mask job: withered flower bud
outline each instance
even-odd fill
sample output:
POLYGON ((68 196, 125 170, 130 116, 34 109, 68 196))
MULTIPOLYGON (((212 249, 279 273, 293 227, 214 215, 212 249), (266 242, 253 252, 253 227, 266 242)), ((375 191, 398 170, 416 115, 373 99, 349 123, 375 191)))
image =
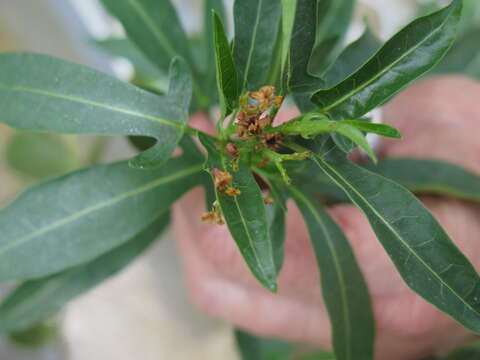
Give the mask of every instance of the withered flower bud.
POLYGON ((230 173, 222 171, 219 169, 213 166, 212 173, 215 179, 215 188, 221 191, 226 191, 230 186, 233 180, 232 176, 230 173))

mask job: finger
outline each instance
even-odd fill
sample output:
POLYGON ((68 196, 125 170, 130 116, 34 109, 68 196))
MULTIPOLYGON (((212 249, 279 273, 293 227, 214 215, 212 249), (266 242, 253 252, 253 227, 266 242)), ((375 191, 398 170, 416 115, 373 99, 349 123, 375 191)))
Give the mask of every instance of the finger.
POLYGON ((480 83, 461 76, 444 76, 423 80, 413 85, 399 95, 386 105, 384 109, 384 121, 398 128, 404 136, 403 140, 383 140, 379 150, 382 156, 391 157, 414 157, 431 158, 458 163, 473 171, 480 172, 480 143, 477 136, 480 131, 480 83))

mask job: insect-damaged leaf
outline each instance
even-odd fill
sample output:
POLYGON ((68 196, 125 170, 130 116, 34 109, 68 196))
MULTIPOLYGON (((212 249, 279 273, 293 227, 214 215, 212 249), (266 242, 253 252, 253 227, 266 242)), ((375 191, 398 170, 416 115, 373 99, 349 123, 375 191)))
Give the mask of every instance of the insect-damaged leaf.
POLYGON ((315 160, 320 169, 326 174, 350 197, 351 201, 365 213, 378 238, 408 286, 428 301, 470 330, 480 333, 480 278, 471 264, 455 245, 434 217, 414 195, 397 183, 370 172, 351 163, 342 155, 334 153, 329 160, 319 157, 315 160))
POLYGON ((434 66, 443 56, 454 42, 461 16, 462 0, 454 0, 452 4, 433 14, 416 20, 394 36, 363 66, 347 79, 330 89, 317 91, 312 97, 312 101, 318 105, 323 112, 328 112, 336 119, 357 119, 371 110, 384 103, 400 90, 434 66))
POLYGON ((375 327, 371 302, 367 287, 352 250, 348 241, 340 228, 327 213, 316 198, 315 191, 300 188, 290 187, 289 191, 301 211, 309 232, 312 245, 314 249, 321 278, 322 293, 328 310, 331 324, 334 350, 337 360, 373 359, 373 351, 375 327))
POLYGON ((144 135, 156 138, 158 142, 155 146, 131 160, 131 165, 138 168, 158 167, 164 164, 182 136, 184 127, 188 118, 188 106, 191 95, 190 77, 186 65, 178 58, 173 60, 170 72, 171 87, 168 96, 156 96, 98 71, 86 67, 47 56, 27 53, 11 53, 0 56, 0 121, 19 129, 35 131, 71 134, 106 135, 144 135))
MULTIPOLYGON (((68 302, 77 296, 89 290, 123 269, 149 246, 169 224, 169 213, 163 215, 142 231, 124 244, 89 262, 74 267, 58 274, 35 280, 24 282, 5 298, 0 306, 0 333, 23 330, 52 315, 59 310, 68 302)), ((98 241, 103 240, 98 237, 98 241)))
POLYGON ((281 13, 281 0, 236 0, 234 4, 234 14, 235 32, 233 53, 239 75, 239 88, 241 92, 248 90, 256 90, 265 84, 268 74, 269 67, 272 61, 272 55, 275 44, 280 23, 281 13))
POLYGON ((208 159, 205 165, 206 170, 212 173, 214 168, 230 173, 234 177, 231 186, 241 192, 238 196, 231 196, 216 188, 217 200, 231 234, 251 271, 256 278, 269 290, 276 291, 276 269, 274 261, 272 243, 269 232, 265 206, 261 191, 247 164, 240 160, 238 171, 233 171, 230 165, 213 141, 199 133, 199 138, 208 153, 208 159))
POLYGON ((203 178, 201 161, 193 161, 189 158, 184 157, 171 159, 161 170, 140 170, 130 168, 126 162, 97 166, 83 170, 34 186, 25 192, 0 212, 0 281, 27 279, 42 277, 88 261, 120 245, 132 237, 148 225, 161 214, 168 210, 173 203, 191 188, 202 183, 203 178))

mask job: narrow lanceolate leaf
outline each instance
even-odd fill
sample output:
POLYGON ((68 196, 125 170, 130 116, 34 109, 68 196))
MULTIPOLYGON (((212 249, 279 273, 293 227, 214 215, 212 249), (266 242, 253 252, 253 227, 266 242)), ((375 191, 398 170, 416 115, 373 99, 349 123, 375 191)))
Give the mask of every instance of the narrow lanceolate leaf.
POLYGON ((213 13, 212 15, 214 24, 214 34, 215 56, 216 70, 217 86, 219 94, 222 118, 226 117, 234 108, 239 98, 238 93, 237 71, 235 67, 233 56, 230 49, 230 45, 228 40, 221 20, 217 14, 213 13))
POLYGON ((138 48, 144 52, 147 57, 163 71, 167 71, 170 63, 174 57, 179 55, 188 61, 191 66, 193 65, 192 57, 190 52, 188 40, 179 20, 175 9, 170 0, 102 0, 103 5, 107 8, 110 13, 120 20, 125 29, 128 36, 135 44, 138 48))
MULTIPOLYGON (((204 46, 206 47, 205 52, 206 76, 205 80, 208 86, 209 91, 216 89, 216 79, 215 56, 215 50, 214 31, 215 25, 212 16, 212 9, 217 14, 223 24, 227 25, 227 20, 225 8, 223 0, 204 0, 204 46)), ((209 97, 213 100, 215 97, 209 97)))
POLYGON ((454 0, 452 4, 433 14, 416 20, 406 27, 392 38, 363 66, 348 78, 331 89, 317 91, 312 97, 312 101, 321 107, 322 111, 330 113, 335 119, 356 119, 378 106, 384 103, 400 90, 434 66, 446 53, 455 40, 459 21, 461 17, 462 0, 454 0))
POLYGON ((351 125, 360 130, 364 132, 372 133, 380 135, 384 137, 392 138, 397 139, 401 139, 402 137, 401 133, 395 128, 389 125, 385 124, 371 123, 367 121, 353 120, 344 120, 339 123, 347 124, 351 125))
POLYGON ((418 193, 445 195, 472 201, 480 201, 480 177, 457 165, 436 160, 426 159, 393 158, 381 160, 376 166, 367 166, 369 170, 377 173, 401 184, 413 192, 418 193))
MULTIPOLYGON (((287 62, 290 50, 293 33, 293 27, 294 29, 297 1, 295 0, 281 0, 282 4, 282 38, 281 67, 282 71, 288 70, 287 67, 287 62)), ((286 76, 282 76, 283 78, 286 76)))
MULTIPOLYGON (((148 247, 168 225, 170 215, 166 214, 161 217, 126 243, 103 255, 94 260, 48 277, 25 282, 15 289, 0 305, 0 333, 24 330, 56 313, 70 300, 96 286, 125 267, 148 247)), ((103 241, 100 237, 95 241, 103 241)))
POLYGON ((76 172, 30 188, 0 212, 0 281, 37 278, 48 275, 90 260, 120 245, 131 238, 169 208, 182 195, 191 188, 202 182, 201 163, 182 158, 171 159, 162 170, 151 171, 132 169, 124 162, 94 167, 76 172))
MULTIPOLYGON (((357 70, 381 47, 381 43, 372 32, 368 26, 360 38, 349 45, 345 49, 339 56, 328 70, 322 76, 325 82, 325 87, 328 88, 339 83, 347 78, 357 70)), ((313 56, 309 65, 313 65, 313 56)))
POLYGON ((297 93, 309 92, 322 87, 324 81, 311 75, 308 71, 308 64, 315 44, 317 19, 317 0, 297 0, 295 18, 290 46, 289 57, 289 61, 288 84, 290 91, 297 93))
POLYGON ((240 358, 243 360, 288 360, 291 358, 293 351, 293 345, 276 339, 262 338, 255 336, 238 329, 235 332, 235 338, 240 354, 240 358))
POLYGON ((341 229, 326 212, 316 198, 316 192, 307 190, 290 187, 290 192, 301 212, 309 231, 312 244, 314 249, 321 278, 322 293, 329 313, 332 331, 333 346, 337 360, 373 359, 373 349, 375 328, 372 307, 367 287, 352 250, 341 229))
MULTIPOLYGON (((154 147, 131 160, 134 167, 158 167, 164 164, 182 136, 187 117, 183 107, 190 100, 190 90, 175 91, 167 96, 157 96, 95 70, 79 65, 43 55, 23 53, 0 54, 0 121, 18 129, 45 132, 94 135, 143 135, 156 138, 158 142, 154 147)), ((177 74, 185 68, 179 59, 172 61, 171 74, 177 74)), ((180 76, 184 85, 190 81, 187 73, 183 72, 180 76)), ((178 76, 171 76, 175 83, 180 80, 178 76)))
POLYGON ((252 273, 266 288, 275 292, 277 288, 276 279, 276 270, 273 253, 273 248, 268 225, 264 201, 259 187, 247 164, 241 160, 237 171, 233 171, 229 163, 230 160, 225 158, 214 143, 208 138, 199 133, 199 138, 208 153, 208 159, 204 168, 211 173, 214 168, 231 173, 233 177, 232 187, 240 191, 239 195, 231 196, 215 188, 217 200, 229 230, 252 273))
POLYGON ((428 301, 470 330, 480 333, 480 278, 469 261, 459 250, 433 216, 416 197, 400 185, 351 163, 343 156, 336 154, 331 162, 321 158, 316 158, 317 165, 335 182, 366 215, 375 233, 408 286, 428 301))
MULTIPOLYGON (((313 138, 321 134, 330 133, 336 133, 342 135, 350 140, 364 150, 375 163, 377 160, 376 155, 368 143, 364 135, 356 126, 361 121, 353 121, 349 122, 345 121, 336 121, 328 120, 323 114, 310 114, 298 119, 294 119, 277 127, 273 130, 289 135, 300 135, 306 139, 313 138)), ((380 127, 385 132, 387 131, 380 127)))
POLYGON ((270 65, 272 61, 272 55, 275 44, 281 16, 281 0, 236 0, 234 4, 234 19, 235 27, 234 48, 233 53, 239 75, 239 87, 242 92, 248 90, 255 90, 264 85, 268 75, 270 65))
POLYGON ((319 2, 317 10, 317 21, 316 40, 313 52, 309 62, 309 73, 321 76, 336 59, 341 51, 346 33, 350 25, 354 9, 356 4, 356 0, 324 0, 319 2))

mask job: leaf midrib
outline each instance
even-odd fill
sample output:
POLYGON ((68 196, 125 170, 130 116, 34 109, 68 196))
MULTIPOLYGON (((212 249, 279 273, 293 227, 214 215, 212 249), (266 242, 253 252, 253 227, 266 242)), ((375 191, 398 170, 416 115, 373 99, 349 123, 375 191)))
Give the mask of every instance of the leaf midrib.
MULTIPOLYGON (((451 15, 451 12, 445 19, 439 27, 438 27, 431 33, 419 43, 403 54, 400 58, 393 62, 383 70, 369 80, 368 80, 359 87, 351 91, 333 103, 321 109, 326 112, 327 112, 354 96, 376 81, 381 77, 388 72, 401 61, 409 56, 421 46, 432 37, 438 33, 443 27, 446 23, 448 19, 451 15)), ((348 81, 354 74, 344 81, 348 81)))
POLYGON ((196 165, 189 168, 181 170, 176 173, 155 180, 151 182, 126 192, 113 197, 107 200, 85 208, 75 213, 60 219, 48 225, 25 236, 9 243, 5 246, 0 248, 0 256, 2 256, 9 251, 19 247, 28 242, 60 227, 73 222, 91 213, 106 207, 112 206, 119 202, 127 199, 131 197, 153 189, 159 186, 193 174, 202 170, 202 165, 196 165))
POLYGON ((343 314, 343 318, 346 331, 345 330, 345 335, 347 347, 347 359, 351 359, 351 340, 350 342, 351 333, 350 322, 347 320, 350 318, 350 314, 349 309, 347 303, 347 295, 345 283, 345 278, 342 269, 341 265, 339 264, 337 251, 336 250, 332 243, 332 240, 330 235, 325 224, 316 210, 312 203, 305 197, 303 193, 292 187, 289 189, 305 204, 312 214, 317 221, 324 234, 326 241, 332 255, 332 259, 335 265, 335 269, 337 273, 340 280, 339 286, 342 294, 342 306, 344 309, 343 314))
POLYGON ((169 126, 178 128, 183 129, 185 125, 180 123, 154 116, 113 106, 101 103, 78 97, 50 91, 38 88, 22 86, 11 85, 5 84, 0 84, 0 89, 5 89, 9 91, 28 92, 45 96, 50 97, 58 98, 64 100, 92 106, 102 108, 111 111, 142 118, 164 124, 169 126))
MULTIPOLYGON (((441 285, 444 286, 456 297, 469 309, 476 314, 480 315, 480 313, 477 311, 468 303, 455 291, 447 284, 444 281, 413 249, 408 243, 404 241, 402 237, 397 232, 376 210, 370 202, 366 199, 340 174, 332 166, 322 159, 314 158, 314 161, 321 167, 317 160, 319 160, 342 180, 359 198, 363 200, 370 209, 381 221, 395 236, 406 249, 411 252, 416 259, 436 278, 437 278, 441 285)), ((329 176, 348 196, 348 193, 344 187, 333 177, 326 171, 327 176, 329 176)), ((352 202, 355 203, 361 210, 361 207, 351 198, 352 202)))

